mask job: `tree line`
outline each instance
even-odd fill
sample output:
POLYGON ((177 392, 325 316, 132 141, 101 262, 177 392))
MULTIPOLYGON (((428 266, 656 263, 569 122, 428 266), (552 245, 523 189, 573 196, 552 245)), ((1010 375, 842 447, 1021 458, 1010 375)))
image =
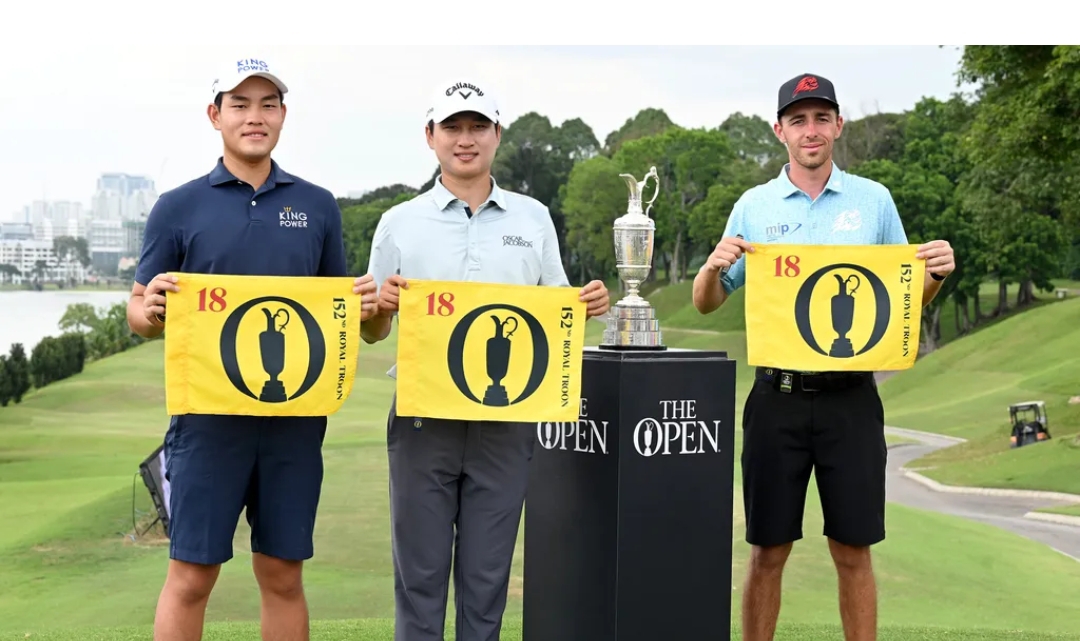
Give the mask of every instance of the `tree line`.
POLYGON ((126 350, 147 340, 131 332, 126 319, 126 303, 120 303, 98 310, 87 302, 69 305, 59 323, 62 333, 57 336, 47 336, 36 344, 28 359, 23 343, 12 344, 8 354, 0 354, 0 408, 12 403, 19 403, 31 389, 40 389, 54 382, 63 380, 81 372, 85 364, 126 350))
MULTIPOLYGON (((958 81, 979 86, 972 96, 957 91, 946 100, 926 96, 904 113, 877 113, 846 122, 833 154, 840 169, 879 181, 891 190, 912 244, 944 237, 956 251, 957 269, 924 314, 924 347, 931 351, 940 337, 940 315, 944 305, 954 305, 958 335, 1010 310, 1007 287, 1019 284, 1015 307, 1034 303, 1036 290, 1051 291, 1053 278, 1080 278, 1080 140, 1080 46, 965 46, 957 74, 958 81), (997 283, 997 304, 985 310, 979 295, 983 283, 997 283)), ((689 128, 675 124, 661 108, 642 110, 601 141, 580 117, 556 125, 538 112, 527 113, 505 127, 492 175, 502 187, 531 196, 549 207, 557 232, 567 273, 581 284, 597 277, 616 285, 612 223, 626 211, 627 189, 619 173, 631 173, 640 180, 654 164, 660 177, 660 192, 651 212, 657 226, 652 284, 674 284, 690 279, 720 239, 733 204, 745 190, 774 178, 788 160, 786 150, 774 136, 770 121, 734 112, 715 127, 689 128)), ((397 184, 381 187, 358 199, 340 199, 350 273, 366 271, 372 235, 383 211, 432 187, 437 170, 419 187, 397 184)))

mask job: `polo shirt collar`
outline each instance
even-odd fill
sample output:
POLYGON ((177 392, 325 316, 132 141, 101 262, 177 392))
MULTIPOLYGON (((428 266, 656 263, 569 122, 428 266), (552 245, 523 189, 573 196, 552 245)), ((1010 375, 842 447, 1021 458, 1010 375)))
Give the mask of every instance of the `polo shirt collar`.
MULTIPOLYGON (((778 182, 782 195, 786 198, 798 193, 803 193, 800 189, 791 182, 788 173, 791 164, 787 162, 781 170, 778 177, 778 182)), ((824 191, 832 191, 838 193, 843 193, 844 173, 833 161, 830 177, 825 186, 824 191)))
MULTIPOLYGON (((230 172, 225 166, 223 162, 223 158, 219 157, 217 164, 211 172, 209 176, 209 181, 212 186, 217 186, 228 183, 236 183, 239 179, 230 172)), ((263 190, 271 189, 279 184, 286 184, 294 182, 294 178, 286 172, 271 158, 271 169, 266 182, 263 187, 263 190)))
MULTIPOLYGON (((432 191, 432 197, 435 203, 441 211, 446 209, 451 203, 459 199, 442 184, 441 175, 436 178, 432 191)), ((507 211, 505 194, 498 185, 493 175, 491 178, 491 192, 486 202, 492 202, 504 211, 507 211)))

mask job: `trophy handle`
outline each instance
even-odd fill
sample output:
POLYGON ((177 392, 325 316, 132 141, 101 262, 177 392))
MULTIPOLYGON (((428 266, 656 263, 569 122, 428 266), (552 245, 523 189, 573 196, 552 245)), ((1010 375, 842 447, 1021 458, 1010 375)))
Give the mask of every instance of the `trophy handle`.
POLYGON ((655 166, 653 166, 640 184, 639 191, 642 194, 650 176, 656 179, 653 197, 647 202, 647 206, 644 213, 647 217, 654 202, 658 195, 659 189, 659 178, 655 166))
POLYGON ((276 330, 279 332, 283 330, 287 325, 290 319, 290 316, 288 312, 285 308, 280 308, 274 313, 273 318, 276 319, 280 313, 285 315, 285 322, 276 330))
POLYGON ((504 327, 513 320, 513 328, 508 331, 510 332, 505 332, 504 336, 507 338, 511 337, 518 327, 518 322, 515 316, 508 316, 503 322, 504 327))
POLYGON ((859 278, 856 274, 851 274, 845 281, 845 287, 851 279, 855 279, 855 287, 847 292, 850 295, 855 293, 855 292, 861 284, 861 280, 859 278))

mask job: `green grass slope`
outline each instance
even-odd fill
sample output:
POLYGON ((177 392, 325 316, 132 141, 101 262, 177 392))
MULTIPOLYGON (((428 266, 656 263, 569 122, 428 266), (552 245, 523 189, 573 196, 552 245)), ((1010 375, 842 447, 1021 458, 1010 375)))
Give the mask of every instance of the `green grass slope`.
MULTIPOLYGON (((132 536, 132 499, 143 514, 150 508, 144 487, 134 477, 138 463, 160 443, 167 423, 162 385, 162 343, 158 341, 88 366, 83 374, 31 393, 22 404, 0 409, 0 569, 0 639, 77 639, 112 641, 146 638, 167 563, 167 542, 158 535, 132 536)), ((1058 553, 993 527, 891 505, 888 517, 889 539, 876 550, 884 639, 1058 639, 1049 633, 1080 631, 1080 564, 1065 563, 1058 553), (1015 590, 1016 585, 1039 586, 1037 590, 1015 590), (1027 635, 1009 635, 1008 630, 1027 630, 1027 635)), ((306 566, 305 578, 317 639, 390 639, 393 598, 386 484, 385 414, 393 386, 384 373, 393 361, 394 337, 376 347, 363 346, 357 380, 351 398, 331 420, 325 449, 326 475, 316 534, 316 558, 306 566)), ((835 574, 821 534, 822 518, 813 483, 807 501, 806 540, 796 547, 786 579, 780 639, 838 639, 835 574)), ((208 608, 208 639, 257 639, 258 597, 251 574, 247 527, 242 518, 237 528, 234 560, 225 566, 208 608)), ((737 397, 740 410, 751 379, 742 332, 683 331, 667 324, 664 338, 673 347, 726 350, 740 362, 737 397)), ((737 613, 746 558, 741 501, 734 500, 732 609, 737 613)), ((519 545, 511 579, 507 639, 515 639, 521 613, 523 547, 519 545)), ((588 344, 596 344, 603 325, 593 322, 587 330, 588 344)))
POLYGON ((915 467, 929 467, 921 473, 947 484, 1050 490, 1080 494, 1080 448, 1074 438, 1080 430, 1080 405, 1067 403, 1069 398, 1080 393, 1080 298, 1042 306, 1015 316, 948 345, 923 358, 911 369, 897 374, 880 386, 890 424, 964 437, 970 442, 939 451, 911 464, 915 467), (1010 450, 1009 437, 1011 429, 1008 410, 1010 404, 1033 400, 1045 400, 1052 440, 1032 446, 1010 450))

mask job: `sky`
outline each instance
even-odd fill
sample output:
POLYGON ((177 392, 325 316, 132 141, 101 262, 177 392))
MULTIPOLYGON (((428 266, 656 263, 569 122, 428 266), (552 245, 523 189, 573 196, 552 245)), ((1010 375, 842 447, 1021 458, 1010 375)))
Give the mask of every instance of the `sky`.
POLYGON ((34 200, 75 200, 89 207, 98 176, 108 171, 151 176, 160 193, 207 173, 221 154, 221 139, 205 115, 216 70, 243 56, 266 60, 288 85, 286 124, 274 156, 284 169, 343 196, 397 182, 418 186, 430 177, 436 162, 422 135, 427 98, 435 89, 460 81, 494 87, 507 123, 533 110, 558 123, 578 116, 591 126, 600 141, 643 108, 663 108, 674 122, 685 127, 715 127, 736 110, 774 120, 778 86, 789 78, 809 71, 833 80, 845 118, 909 109, 923 96, 945 98, 955 91, 961 46, 762 46, 687 47, 569 46, 504 47, 270 46, 143 46, 135 54, 115 46, 85 45, 77 49, 44 48, 27 57, 9 57, 0 68, 0 83, 9 88, 0 106, 0 220, 6 220, 34 200))

